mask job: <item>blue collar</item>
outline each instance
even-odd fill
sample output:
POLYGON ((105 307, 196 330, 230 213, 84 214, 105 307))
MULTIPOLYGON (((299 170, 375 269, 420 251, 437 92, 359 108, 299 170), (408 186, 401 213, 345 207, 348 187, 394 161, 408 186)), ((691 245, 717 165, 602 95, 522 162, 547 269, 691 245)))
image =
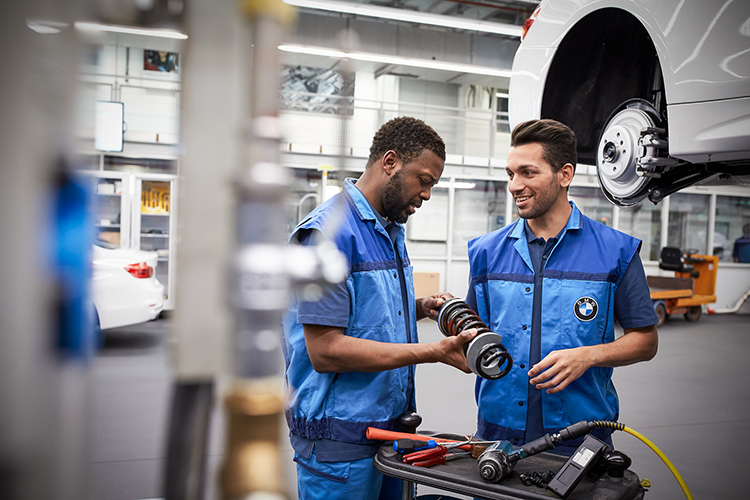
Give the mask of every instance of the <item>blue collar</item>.
MULTIPOLYGON (((344 182, 344 193, 352 203, 358 216, 362 220, 368 220, 377 221, 379 227, 389 238, 394 239, 386 229, 389 225, 385 218, 377 212, 361 191, 355 186, 356 179, 352 178, 347 178, 344 182)), ((399 228, 398 233, 404 227, 400 224, 395 222, 390 222, 399 228)))

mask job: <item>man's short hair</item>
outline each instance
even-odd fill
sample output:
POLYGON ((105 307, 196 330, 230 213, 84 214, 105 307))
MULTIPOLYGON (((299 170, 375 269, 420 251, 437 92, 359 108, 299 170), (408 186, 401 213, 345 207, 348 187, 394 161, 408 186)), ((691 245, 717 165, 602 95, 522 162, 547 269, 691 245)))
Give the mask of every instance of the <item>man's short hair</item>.
POLYGON ((382 126, 375 135, 371 146, 367 166, 368 167, 376 162, 389 150, 394 150, 399 158, 404 164, 408 164, 422 154, 425 149, 432 152, 445 162, 445 144, 439 135, 428 125, 421 120, 411 117, 398 117, 389 121, 382 126))
POLYGON ((577 161, 577 143, 575 133, 567 126, 557 121, 549 119, 531 120, 519 124, 512 130, 510 147, 520 146, 533 143, 540 143, 543 148, 543 158, 552 168, 553 172, 558 172, 565 164, 570 163, 575 169, 577 161))
POLYGON ((748 223, 743 226, 743 233, 746 234, 750 234, 750 223, 748 223))

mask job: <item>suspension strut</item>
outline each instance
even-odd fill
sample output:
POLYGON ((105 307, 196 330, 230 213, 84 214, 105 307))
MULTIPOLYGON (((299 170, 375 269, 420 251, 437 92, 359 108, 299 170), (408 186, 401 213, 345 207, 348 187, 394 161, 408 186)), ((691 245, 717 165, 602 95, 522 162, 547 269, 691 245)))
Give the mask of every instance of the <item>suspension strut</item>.
POLYGON ((441 332, 445 337, 456 336, 466 329, 475 328, 479 331, 477 336, 463 347, 469 367, 474 374, 486 379, 499 379, 508 374, 512 366, 513 361, 511 356, 501 342, 503 337, 491 331, 475 312, 461 298, 451 298, 443 303, 440 309, 437 322, 441 332))

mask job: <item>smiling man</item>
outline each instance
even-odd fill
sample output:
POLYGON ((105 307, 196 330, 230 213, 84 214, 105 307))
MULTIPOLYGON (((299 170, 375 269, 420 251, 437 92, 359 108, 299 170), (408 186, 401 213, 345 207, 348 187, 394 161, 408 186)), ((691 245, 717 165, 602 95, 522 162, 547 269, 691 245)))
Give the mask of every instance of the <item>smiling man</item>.
POLYGON ((296 227, 291 237, 292 243, 309 244, 329 224, 337 225, 333 242, 349 259, 349 276, 344 284, 327 292, 321 300, 312 303, 299 297, 285 318, 284 327, 285 380, 290 394, 286 414, 297 465, 299 499, 400 499, 400 482, 390 478, 386 481, 374 468, 372 461, 379 445, 366 439, 365 432, 369 426, 398 431, 398 416, 415 409, 414 364, 441 362, 469 373, 462 346, 476 334, 475 330, 427 344, 418 344, 416 321, 424 317, 435 319, 446 294, 415 299, 411 267, 404 243, 404 223, 430 196, 431 189, 438 181, 444 168, 445 145, 436 132, 419 119, 402 117, 387 122, 375 135, 365 171, 357 181, 347 178, 342 192, 316 209, 296 227))
MULTIPOLYGON (((574 175, 577 159, 575 134, 567 126, 552 120, 532 120, 518 125, 513 131, 506 166, 510 190, 521 218, 513 224, 469 242, 470 287, 466 302, 476 310, 491 330, 500 334, 514 361, 514 370, 502 380, 477 379, 478 436, 486 440, 507 440, 518 446, 581 420, 617 420, 619 411, 618 398, 611 380, 614 367, 649 360, 656 354, 658 341, 655 315, 639 253, 641 241, 587 218, 566 195, 574 175), (614 319, 624 328, 624 334, 615 340, 614 319)), ((581 439, 556 448, 559 453, 572 454, 581 439)), ((593 433, 611 445, 611 430, 601 429, 593 433)))

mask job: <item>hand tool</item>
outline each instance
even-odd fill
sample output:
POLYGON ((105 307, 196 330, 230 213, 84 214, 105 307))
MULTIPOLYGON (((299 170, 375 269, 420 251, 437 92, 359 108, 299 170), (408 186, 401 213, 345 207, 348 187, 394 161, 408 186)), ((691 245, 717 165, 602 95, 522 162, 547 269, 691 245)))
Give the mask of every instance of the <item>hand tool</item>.
POLYGON ((447 461, 448 461, 463 457, 470 457, 472 453, 468 452, 460 452, 458 453, 446 454, 442 454, 427 458, 423 460, 412 462, 412 465, 419 467, 430 467, 434 465, 445 465, 447 461))
POLYGON ((438 445, 434 439, 424 440, 419 440, 408 438, 402 438, 393 441, 393 446, 394 450, 400 453, 410 454, 416 451, 434 448, 438 445))
MULTIPOLYGON (((478 441, 474 441, 472 436, 471 438, 465 441, 450 443, 441 443, 436 448, 413 452, 403 456, 403 463, 410 463, 434 456, 445 455, 449 450, 471 444, 472 446, 472 454, 473 456, 475 451, 473 446, 481 446, 482 450, 485 448, 482 445, 487 443, 494 444, 494 442, 478 441)), ((478 456, 477 454, 474 458, 478 456)))
MULTIPOLYGON (((393 441, 403 438, 425 440, 434 440, 437 444, 454 443, 466 443, 466 441, 460 441, 452 439, 448 439, 431 436, 416 434, 404 433, 386 430, 373 427, 367 427, 366 434, 367 439, 372 440, 393 441)), ((494 443, 495 441, 490 442, 482 441, 472 441, 472 444, 463 444, 456 447, 466 450, 471 450, 474 445, 494 443)))

